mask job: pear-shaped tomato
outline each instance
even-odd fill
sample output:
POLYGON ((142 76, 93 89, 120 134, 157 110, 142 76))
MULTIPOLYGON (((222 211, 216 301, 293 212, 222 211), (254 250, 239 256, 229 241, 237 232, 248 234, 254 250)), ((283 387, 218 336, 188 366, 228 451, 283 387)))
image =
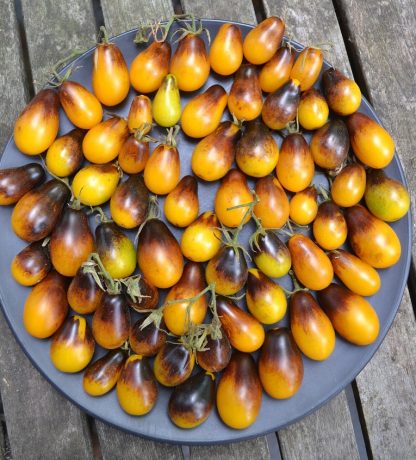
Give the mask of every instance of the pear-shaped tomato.
POLYGON ((198 191, 198 184, 196 180, 193 176, 188 175, 183 177, 174 189, 167 195, 164 206, 164 212, 167 220, 172 224, 179 227, 186 227, 194 221, 198 215, 199 208, 198 191))
POLYGON ((300 90, 299 81, 291 79, 280 88, 267 96, 264 102, 262 110, 262 118, 264 123, 270 128, 276 130, 280 130, 284 128, 292 121, 296 118, 300 99, 300 90))
POLYGON ((210 65, 204 41, 199 35, 193 33, 189 33, 180 40, 172 58, 170 66, 170 72, 176 77, 178 84, 178 88, 183 91, 195 91, 202 87, 208 78, 210 70, 210 65))
POLYGON ((319 205, 316 217, 313 223, 313 234, 316 241, 323 249, 328 250, 336 249, 343 245, 347 237, 347 225, 343 214, 338 206, 331 201, 326 201, 319 205))
POLYGON ((209 372, 221 372, 228 364, 231 358, 232 350, 231 345, 227 336, 222 329, 221 332, 221 338, 217 337, 213 338, 210 334, 207 338, 207 342, 204 350, 197 352, 197 362, 200 367, 209 372))
POLYGON ((325 125, 328 119, 329 111, 328 105, 324 97, 318 90, 312 88, 302 93, 299 105, 298 112, 299 123, 304 129, 313 130, 320 128, 325 125))
POLYGON ((382 170, 367 170, 367 177, 365 195, 364 195, 366 204, 371 213, 380 219, 389 222, 400 220, 408 211, 410 206, 410 199, 409 194, 404 185, 400 182, 387 176, 382 170))
POLYGON ((123 54, 116 44, 108 42, 108 37, 104 34, 103 43, 97 44, 93 58, 92 83, 94 93, 100 102, 107 106, 114 106, 120 103, 126 98, 130 88, 129 72, 123 54))
POLYGON ((85 132, 79 129, 74 129, 65 135, 56 139, 49 148, 46 155, 45 160, 48 171, 58 177, 66 177, 71 175, 78 171, 81 166, 84 159, 82 148, 82 142, 85 135, 85 132))
POLYGON ((265 228, 280 228, 285 225, 289 217, 289 202, 285 192, 276 178, 272 176, 267 176, 259 179, 256 183, 255 191, 260 201, 254 208, 254 213, 261 221, 262 226, 265 228))
POLYGON ((377 271, 373 267, 352 254, 342 249, 339 249, 328 254, 336 275, 345 285, 348 288, 355 293, 362 296, 371 296, 377 293, 381 285, 380 277, 377 271))
POLYGON ((154 371, 157 381, 163 385, 169 387, 177 386, 187 380, 190 376, 194 367, 195 361, 195 356, 193 352, 187 349, 184 345, 177 343, 166 342, 159 351, 154 361, 154 371))
POLYGON ((206 267, 206 279, 208 283, 215 283, 215 290, 218 294, 227 295, 231 295, 236 294, 239 290, 243 288, 246 282, 248 274, 248 269, 245 257, 241 249, 224 245, 219 250, 215 256, 209 261, 206 267))
POLYGON ((127 358, 126 354, 123 350, 119 349, 117 350, 110 350, 101 358, 89 365, 84 372, 83 381, 83 387, 85 392, 91 396, 101 396, 109 392, 114 388, 121 373, 124 363, 127 358))
POLYGON ((251 218, 247 213, 248 207, 242 207, 235 209, 228 209, 239 205, 251 203, 253 199, 252 194, 248 186, 245 175, 236 169, 231 169, 222 180, 215 197, 215 212, 220 222, 227 227, 238 227, 242 221, 246 222, 251 218))
POLYGON ((313 222, 316 217, 318 212, 317 193, 315 186, 310 186, 304 190, 297 193, 293 196, 289 204, 290 210, 289 214, 292 221, 299 225, 308 225, 313 222))
POLYGON ((138 283, 138 289, 141 295, 135 296, 130 293, 127 297, 127 301, 130 307, 137 311, 142 313, 146 311, 155 309, 158 304, 159 298, 159 292, 157 288, 152 284, 143 276, 139 276, 138 283))
POLYGON ((12 227, 16 235, 22 239, 29 242, 38 241, 43 239, 50 234, 58 221, 62 210, 69 195, 69 190, 67 186, 58 180, 53 179, 34 189, 28 192, 18 201, 13 210, 11 217, 11 221, 12 227))
POLYGON ((322 76, 323 87, 325 96, 332 111, 341 116, 347 116, 357 111, 361 103, 361 92, 356 82, 348 78, 340 71, 334 68, 330 68, 324 72, 322 76))
POLYGON ((246 294, 247 307, 252 315, 259 321, 264 324, 272 324, 281 320, 285 315, 287 307, 287 301, 283 289, 278 285, 257 269, 251 267, 248 274, 246 294))
POLYGON ((42 183, 45 178, 45 172, 41 165, 34 163, 29 163, 22 166, 14 168, 9 168, 0 170, 0 206, 15 204, 28 192, 38 185, 42 183))
POLYGON ((112 278, 124 278, 132 275, 136 267, 136 251, 133 244, 127 236, 112 222, 103 222, 97 226, 95 231, 96 243, 96 250, 105 268, 112 278))
POLYGON ((333 283, 325 289, 318 293, 318 299, 320 304, 330 319, 337 333, 342 337, 352 343, 363 346, 371 344, 377 339, 379 331, 379 320, 376 312, 368 301, 358 295, 339 285, 333 283))
POLYGON ((177 241, 166 225, 161 221, 157 219, 151 219, 146 222, 141 231, 138 242, 137 257, 139 267, 146 279, 159 288, 169 288, 178 282, 182 275, 184 262, 180 247, 177 241))
POLYGON ((253 358, 248 354, 239 352, 235 352, 232 357, 230 362, 222 375, 218 385, 216 399, 217 409, 221 419, 225 424, 235 429, 245 429, 254 423, 260 411, 262 399, 262 389, 261 384, 253 358))
POLYGON ((250 63, 258 65, 263 64, 270 60, 280 46, 285 29, 285 24, 283 20, 275 16, 270 16, 264 20, 254 28, 250 30, 244 40, 243 46, 244 56, 250 63))
POLYGON ((205 283, 203 267, 199 264, 194 262, 189 262, 185 265, 181 279, 170 289, 165 299, 165 306, 163 312, 163 317, 166 325, 170 332, 178 336, 185 334, 188 331, 190 324, 201 324, 206 316, 207 308, 207 299, 205 294, 193 302, 185 301, 180 302, 179 300, 192 298, 196 296, 205 288, 205 283), (174 304, 169 302, 175 301, 174 304))
POLYGON ((276 175, 281 185, 287 190, 295 193, 303 190, 309 186, 314 176, 315 168, 313 158, 308 145, 304 137, 298 133, 294 133, 286 136, 281 146, 278 162, 276 168, 276 175))
POLYGON ((38 155, 48 149, 55 139, 58 133, 59 125, 59 99, 55 90, 51 89, 42 89, 19 115, 15 122, 14 129, 14 141, 18 149, 22 152, 28 155, 38 155))
POLYGON ((151 101, 149 97, 145 95, 138 95, 133 98, 130 108, 127 120, 130 132, 134 132, 139 129, 141 130, 143 134, 147 134, 151 130, 152 124, 152 105, 151 101))
POLYGON ((118 163, 123 172, 130 174, 137 174, 143 171, 149 158, 149 141, 145 136, 142 130, 134 134, 129 136, 122 146, 118 156, 118 163))
POLYGON ((391 161, 394 155, 395 147, 394 141, 389 133, 379 124, 364 114, 357 112, 348 117, 347 122, 347 126, 350 137, 352 149, 359 160, 366 165, 372 168, 381 169, 387 166, 391 161))
POLYGON ((290 77, 299 81, 300 83, 300 90, 305 91, 311 88, 317 80, 321 71, 323 63, 323 53, 321 49, 310 47, 306 47, 298 56, 291 71, 290 77))
POLYGON ((82 204, 90 206, 98 206, 108 201, 114 192, 118 184, 120 177, 120 172, 116 165, 112 164, 105 164, 103 165, 89 165, 84 167, 78 171, 73 180, 72 185, 73 194, 82 204))
POLYGON ((237 144, 236 151, 236 162, 240 169, 247 175, 255 177, 263 177, 269 174, 275 169, 279 155, 279 149, 277 144, 270 132, 268 128, 264 126, 261 122, 252 122, 247 127, 243 135, 237 144))
POLYGON ((304 370, 302 357, 290 331, 286 328, 276 328, 268 331, 259 358, 259 376, 263 387, 267 394, 273 398, 278 399, 285 399, 294 396, 299 390, 303 380, 304 370))
POLYGON ((154 41, 146 48, 135 57, 131 64, 130 71, 130 81, 135 90, 140 93, 150 93, 159 89, 163 80, 169 72, 169 65, 171 54, 171 47, 169 43, 165 41, 160 42, 154 41))
POLYGON ((341 170, 339 174, 334 177, 331 188, 331 196, 333 201, 338 205, 344 207, 350 207, 359 203, 364 194, 366 186, 366 173, 364 167, 358 163, 351 163, 341 170))
POLYGON ((155 96, 153 101, 152 112, 155 122, 162 127, 172 127, 180 120, 181 112, 180 95, 175 75, 168 74, 164 79, 155 96))
POLYGON ((74 81, 65 80, 59 87, 58 92, 61 105, 70 121, 77 127, 83 129, 90 129, 102 121, 103 114, 103 110, 100 102, 95 95, 82 85, 74 81))
POLYGON ((85 318, 80 316, 75 315, 68 318, 54 335, 50 347, 50 357, 53 364, 59 371, 69 373, 75 373, 80 371, 86 367, 91 360, 94 353, 95 343, 89 326, 85 318))
POLYGON ((65 276, 71 277, 75 276, 82 263, 86 261, 91 253, 94 252, 94 239, 89 226, 87 217, 84 211, 67 207, 63 213, 62 217, 53 230, 50 241, 50 254, 52 263, 55 269, 60 273, 65 276))
POLYGON ((211 211, 207 211, 202 214, 192 223, 186 228, 182 235, 181 244, 181 249, 184 256, 195 262, 205 262, 213 258, 220 248, 221 244, 221 233, 219 229, 219 223, 215 214, 211 211))
POLYGON ((193 152, 191 163, 193 172, 200 178, 206 181, 215 181, 222 178, 231 169, 235 155, 235 146, 240 133, 240 127, 236 124, 229 121, 224 121, 218 126, 215 131, 200 141, 196 146, 193 152))
POLYGON ((94 338, 101 347, 108 349, 115 349, 120 347, 128 340, 130 327, 130 312, 124 295, 120 294, 113 295, 106 293, 103 297, 102 301, 94 313, 92 320, 92 330, 94 338))
POLYGON ((262 94, 259 81, 258 70, 254 65, 248 64, 243 64, 235 74, 232 86, 229 93, 228 102, 228 108, 232 115, 236 117, 239 120, 249 121, 253 120, 259 116, 261 112, 263 104, 262 94))
POLYGON ((217 73, 224 76, 230 75, 237 71, 241 64, 243 59, 243 43, 241 31, 238 25, 234 24, 226 23, 220 27, 214 40, 211 45, 209 55, 211 68, 217 73))
POLYGON ((158 391, 157 385, 151 368, 146 358, 139 355, 130 355, 124 365, 117 383, 116 389, 118 401, 124 411, 131 415, 139 416, 144 415, 151 411, 155 404, 157 399, 158 391))
POLYGON ((376 268, 386 268, 392 266, 399 260, 401 253, 401 244, 399 239, 394 230, 387 224, 383 221, 372 215, 367 209, 360 205, 357 205, 346 209, 346 218, 348 229, 349 240, 352 248, 356 255, 365 262, 376 268))
POLYGON ((68 288, 67 297, 69 305, 76 313, 83 314, 87 314, 95 312, 95 311, 100 304, 104 294, 104 292, 95 281, 92 274, 84 272, 83 267, 81 267, 71 282, 68 288))
POLYGON ((279 278, 285 276, 289 271, 291 267, 291 256, 289 251, 285 244, 278 238, 276 234, 271 231, 266 231, 262 234, 259 234, 253 242, 252 247, 253 259, 257 267, 266 275, 273 278, 279 278))
POLYGON ((51 271, 42 281, 32 288, 25 302, 23 313, 23 324, 27 332, 32 336, 41 339, 47 338, 54 334, 63 323, 68 311, 68 305, 66 292, 67 284, 67 280, 55 271, 51 271))
POLYGON ((40 282, 49 272, 51 268, 51 263, 49 258, 47 249, 39 242, 34 242, 22 249, 13 259, 11 265, 11 273, 14 279, 20 284, 24 286, 32 286, 40 282))
POLYGON ((321 290, 328 286, 332 281, 334 275, 332 265, 326 254, 309 238, 301 234, 293 235, 289 240, 288 246, 292 259, 292 265, 295 275, 304 286, 313 290, 321 290))
POLYGON ((146 356, 155 356, 167 340, 167 335, 163 321, 161 323, 158 328, 153 322, 142 329, 141 327, 146 319, 146 317, 141 318, 132 327, 130 331, 129 343, 132 350, 139 355, 146 356))
POLYGON ((216 84, 210 87, 204 92, 196 96, 187 103, 183 110, 181 118, 181 127, 185 134, 194 138, 201 138, 210 134, 218 127, 225 108, 227 104, 228 95, 221 85, 216 84))
POLYGON ((294 293, 290 299, 290 325, 294 340, 302 352, 310 359, 321 361, 327 359, 333 352, 335 345, 335 331, 328 317, 319 306, 310 292, 301 290, 294 293))
POLYGON ((262 91, 270 93, 275 91, 289 81, 290 77, 290 73, 295 60, 295 54, 290 46, 283 46, 278 49, 276 53, 262 68, 260 72, 259 80, 262 91))
POLYGON ((202 424, 209 416, 215 403, 215 378, 213 374, 201 371, 174 389, 170 397, 168 405, 168 414, 173 423, 181 428, 187 429, 194 428, 202 424))
POLYGON ((122 228, 131 229, 137 227, 145 220, 147 214, 149 198, 149 194, 142 177, 138 175, 132 175, 123 183, 119 184, 111 198, 110 203, 110 208, 111 216, 115 223, 122 228))
POLYGON ((251 315, 238 307, 233 301, 225 297, 218 296, 216 305, 218 314, 223 328, 232 346, 239 351, 249 353, 256 351, 261 347, 264 341, 265 333, 263 327, 260 322, 251 315))

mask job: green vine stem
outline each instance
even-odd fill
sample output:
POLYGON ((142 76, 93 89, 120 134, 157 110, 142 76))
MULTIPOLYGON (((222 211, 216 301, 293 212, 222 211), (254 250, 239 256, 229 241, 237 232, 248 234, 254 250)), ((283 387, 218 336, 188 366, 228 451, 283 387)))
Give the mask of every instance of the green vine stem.
POLYGON ((158 141, 157 139, 147 134, 149 132, 153 125, 150 123, 146 123, 145 121, 139 128, 135 129, 133 135, 136 140, 140 142, 144 142, 151 143, 149 142, 157 143, 158 141))
POLYGON ((207 28, 203 27, 201 19, 196 19, 193 14, 183 15, 179 15, 174 19, 178 20, 185 19, 190 19, 191 21, 190 23, 186 23, 184 27, 178 28, 172 35, 171 39, 173 43, 177 43, 188 35, 201 35, 204 31, 207 35, 208 43, 212 42, 211 41, 210 33, 207 28), (173 39, 177 34, 181 34, 174 42, 173 39))
POLYGON ((286 294, 290 296, 297 292, 303 291, 304 292, 309 292, 309 289, 305 287, 302 287, 302 286, 296 277, 294 272, 291 268, 291 270, 289 270, 289 275, 292 281, 293 287, 293 291, 287 291, 287 290, 283 288, 286 294))
POLYGON ((160 216, 160 209, 157 195, 150 195, 149 200, 146 218, 144 220, 139 227, 135 236, 135 237, 134 241, 136 245, 142 230, 147 222, 152 219, 158 219, 160 216))
POLYGON ((102 262, 98 253, 91 253, 87 261, 82 264, 82 268, 83 272, 91 274, 95 281, 98 286, 105 292, 111 295, 116 295, 121 293, 121 283, 119 280, 113 279, 104 266, 102 262))
POLYGON ((108 44, 110 43, 109 39, 109 35, 107 30, 105 26, 101 25, 99 29, 98 39, 98 43, 101 44, 108 44))

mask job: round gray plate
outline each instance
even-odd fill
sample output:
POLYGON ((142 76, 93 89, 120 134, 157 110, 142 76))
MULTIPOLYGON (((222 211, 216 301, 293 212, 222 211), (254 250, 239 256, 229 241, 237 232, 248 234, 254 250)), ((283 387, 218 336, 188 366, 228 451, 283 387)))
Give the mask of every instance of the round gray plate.
MULTIPOLYGON (((386 334, 398 309, 406 283, 410 262, 411 218, 410 214, 392 225, 402 242, 402 255, 400 261, 392 268, 381 271, 382 285, 380 290, 370 301, 380 317, 380 333, 376 342, 370 346, 360 347, 349 344, 338 336, 335 351, 326 362, 315 362, 304 357, 305 375, 301 389, 293 398, 286 400, 273 400, 264 393, 261 411, 255 423, 243 431, 234 430, 222 424, 215 410, 203 425, 193 430, 181 430, 172 424, 167 415, 167 406, 170 390, 161 387, 157 404, 149 414, 143 417, 128 416, 119 406, 114 391, 100 398, 93 398, 84 393, 82 386, 82 373, 71 375, 58 372, 53 366, 49 358, 49 340, 37 340, 27 334, 22 323, 23 308, 29 289, 19 285, 11 278, 9 269, 12 259, 26 244, 12 232, 10 221, 12 207, 0 207, 0 217, 2 236, 0 243, 0 274, 0 299, 6 318, 20 345, 36 367, 57 389, 83 410, 100 419, 124 430, 156 440, 186 444, 207 444, 241 440, 261 435, 279 429, 300 419, 332 398, 354 379, 376 351, 386 334)), ((92 49, 77 59, 74 64, 81 67, 70 77, 91 89, 92 49)), ((0 164, 1 168, 22 165, 35 159, 19 153, 11 137, 4 151, 0 164)), ((129 31, 114 38, 129 64, 143 47, 132 43, 136 31, 129 31)), ((178 146, 181 159, 181 175, 190 174, 190 158, 196 142, 180 133, 178 146)), ((199 182, 200 211, 212 209, 217 184, 199 182)), ((403 171, 397 156, 385 170, 388 175, 405 182, 403 171)), ((228 91, 233 79, 220 77, 213 73, 201 91, 218 82, 228 91)), ((127 116, 131 99, 135 94, 132 89, 127 99, 119 106, 109 110, 127 116)), ((204 20, 204 24, 214 38, 223 21, 214 20, 204 20)), ((369 103, 363 98, 360 111, 380 122, 369 103)), ((61 112, 60 136, 73 128, 63 112, 61 112)), ((240 237, 246 243, 253 227, 249 223, 240 237)), ((314 183, 327 184, 324 174, 318 171, 314 183)), ((291 286, 290 278, 285 278, 277 281, 289 290, 291 286)), ((182 105, 186 104, 193 94, 182 93, 182 105)), ((239 24, 244 36, 253 26, 239 24)), ((94 359, 104 353, 97 347, 94 359)), ((174 229, 175 236, 179 239, 182 231, 174 229)), ((294 42, 295 49, 303 49, 302 45, 294 42)), ((279 325, 287 325, 286 317, 279 325)), ((281 145, 281 138, 276 134, 276 139, 281 145)), ((330 65, 325 61, 323 71, 330 65)), ((224 119, 230 116, 225 112, 224 119)))

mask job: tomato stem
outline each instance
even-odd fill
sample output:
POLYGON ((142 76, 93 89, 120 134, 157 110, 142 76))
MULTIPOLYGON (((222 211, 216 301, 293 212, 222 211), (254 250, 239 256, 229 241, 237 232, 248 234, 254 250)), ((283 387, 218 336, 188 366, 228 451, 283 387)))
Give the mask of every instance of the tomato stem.
POLYGON ((114 280, 104 266, 98 253, 91 253, 89 256, 87 261, 82 264, 82 269, 84 273, 88 273, 92 275, 97 285, 105 292, 111 295, 115 295, 120 294, 121 290, 121 284, 119 280, 114 280), (104 285, 101 279, 102 277, 104 281, 104 285))
POLYGON ((99 37, 98 42, 104 44, 109 44, 109 37, 108 32, 105 26, 101 25, 99 31, 99 37))

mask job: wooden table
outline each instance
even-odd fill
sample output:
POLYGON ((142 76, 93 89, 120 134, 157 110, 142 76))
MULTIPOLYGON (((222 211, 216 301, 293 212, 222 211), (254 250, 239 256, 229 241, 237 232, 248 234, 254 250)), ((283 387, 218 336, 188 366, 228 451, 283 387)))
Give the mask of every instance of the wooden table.
MULTIPOLYGON (((168 18, 172 13, 192 12, 201 17, 218 18, 254 23, 271 14, 281 15, 293 37, 306 44, 332 43, 331 61, 355 79, 397 141, 397 150, 406 171, 411 191, 416 191, 416 138, 414 134, 416 99, 415 65, 416 61, 416 3, 412 0, 322 0, 315 2, 306 0, 2 0, 0 8, 0 84, 2 101, 0 109, 0 141, 3 146, 12 131, 13 120, 46 79, 48 69, 71 49, 92 47, 98 26, 105 24, 112 35, 136 27, 139 21, 168 18)), ((208 447, 191 447, 160 444, 126 434, 86 415, 66 400, 34 369, 17 344, 4 319, 0 317, 0 422, 0 458, 27 459, 178 459, 182 458, 203 459, 345 459, 366 458, 406 460, 416 458, 416 325, 415 321, 416 289, 415 269, 412 265, 408 286, 394 324, 376 355, 351 385, 323 407, 303 420, 277 433, 236 444, 208 447)), ((416 256, 415 242, 412 254, 416 256)))

